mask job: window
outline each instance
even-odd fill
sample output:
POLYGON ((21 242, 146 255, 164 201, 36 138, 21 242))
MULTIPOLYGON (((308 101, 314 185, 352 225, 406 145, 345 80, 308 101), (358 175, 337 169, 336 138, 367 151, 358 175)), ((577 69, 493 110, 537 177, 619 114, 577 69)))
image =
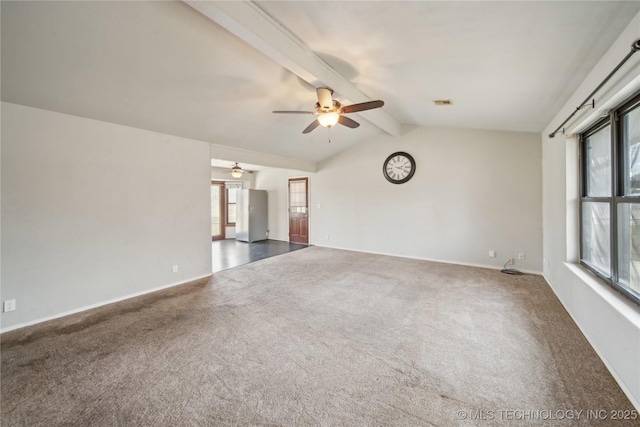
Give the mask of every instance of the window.
POLYGON ((236 221, 236 211, 237 189, 242 189, 242 184, 230 183, 226 183, 226 191, 227 195, 226 199, 227 203, 226 216, 226 225, 231 226, 235 225, 236 221))
POLYGON ((612 112, 581 135, 581 170, 582 174, 581 187, 581 263, 632 300, 640 305, 640 95, 636 95, 633 99, 612 112))
POLYGON ((225 230, 222 223, 224 202, 224 184, 218 182, 212 181, 211 186, 211 226, 212 240, 220 240, 225 238, 225 230))
POLYGON ((236 188, 227 188, 227 210, 226 225, 235 225, 236 221, 236 188))

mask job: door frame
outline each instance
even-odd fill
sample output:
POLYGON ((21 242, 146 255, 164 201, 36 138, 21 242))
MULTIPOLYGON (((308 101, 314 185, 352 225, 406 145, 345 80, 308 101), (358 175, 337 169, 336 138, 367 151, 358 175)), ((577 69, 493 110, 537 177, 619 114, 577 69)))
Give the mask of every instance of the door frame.
POLYGON ((226 190, 225 181, 211 180, 211 186, 220 186, 220 206, 221 234, 216 236, 211 236, 212 241, 220 240, 224 240, 226 237, 225 231, 226 227, 226 190))

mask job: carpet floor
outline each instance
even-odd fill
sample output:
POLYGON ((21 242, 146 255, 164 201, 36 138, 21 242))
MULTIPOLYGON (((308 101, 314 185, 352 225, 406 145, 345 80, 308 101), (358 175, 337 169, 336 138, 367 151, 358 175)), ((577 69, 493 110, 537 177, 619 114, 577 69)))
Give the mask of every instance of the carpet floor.
POLYGON ((633 407, 540 275, 508 276, 494 270, 312 247, 213 274, 210 278, 1 335, 1 424, 8 426, 82 426, 329 425, 426 426, 533 425, 548 426, 593 425, 638 426, 638 420, 611 421, 611 411, 633 411, 633 407))

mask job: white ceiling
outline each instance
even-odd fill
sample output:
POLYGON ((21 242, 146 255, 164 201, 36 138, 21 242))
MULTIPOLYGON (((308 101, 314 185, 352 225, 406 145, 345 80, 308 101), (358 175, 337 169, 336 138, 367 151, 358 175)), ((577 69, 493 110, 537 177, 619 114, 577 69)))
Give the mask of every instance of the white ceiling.
MULTIPOLYGON (((331 130, 331 144, 327 129, 319 128, 307 136, 300 133, 314 118, 306 115, 273 115, 272 110, 312 109, 315 99, 314 85, 322 85, 322 81, 307 82, 228 31, 187 4, 179 2, 2 2, 1 6, 2 70, 2 100, 290 158, 318 162, 360 141, 385 133, 361 115, 350 116, 362 124, 357 130, 339 126, 331 130)), ((348 85, 372 99, 383 99, 385 113, 403 124, 540 132, 640 8, 640 2, 585 1, 554 2, 270 2, 256 2, 256 6, 292 33, 345 80, 348 85), (435 107, 431 101, 442 98, 453 99, 452 107, 435 107)), ((333 96, 342 101, 360 102, 337 92, 333 96)))

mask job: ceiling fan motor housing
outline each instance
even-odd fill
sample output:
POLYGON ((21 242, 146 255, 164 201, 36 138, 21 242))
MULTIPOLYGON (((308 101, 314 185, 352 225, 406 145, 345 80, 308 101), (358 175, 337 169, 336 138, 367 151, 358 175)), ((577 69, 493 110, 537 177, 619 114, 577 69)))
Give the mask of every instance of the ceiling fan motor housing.
POLYGON ((340 112, 342 106, 340 102, 336 100, 333 100, 332 104, 333 105, 329 107, 325 106, 322 106, 319 102, 315 104, 315 107, 318 113, 323 114, 321 113, 336 112, 340 112))
MULTIPOLYGON (((332 99, 333 90, 329 88, 323 87, 325 88, 317 88, 316 91, 318 100, 318 104, 322 109, 322 111, 331 111, 336 101, 332 99)), ((321 110, 318 109, 319 113, 321 110)))

